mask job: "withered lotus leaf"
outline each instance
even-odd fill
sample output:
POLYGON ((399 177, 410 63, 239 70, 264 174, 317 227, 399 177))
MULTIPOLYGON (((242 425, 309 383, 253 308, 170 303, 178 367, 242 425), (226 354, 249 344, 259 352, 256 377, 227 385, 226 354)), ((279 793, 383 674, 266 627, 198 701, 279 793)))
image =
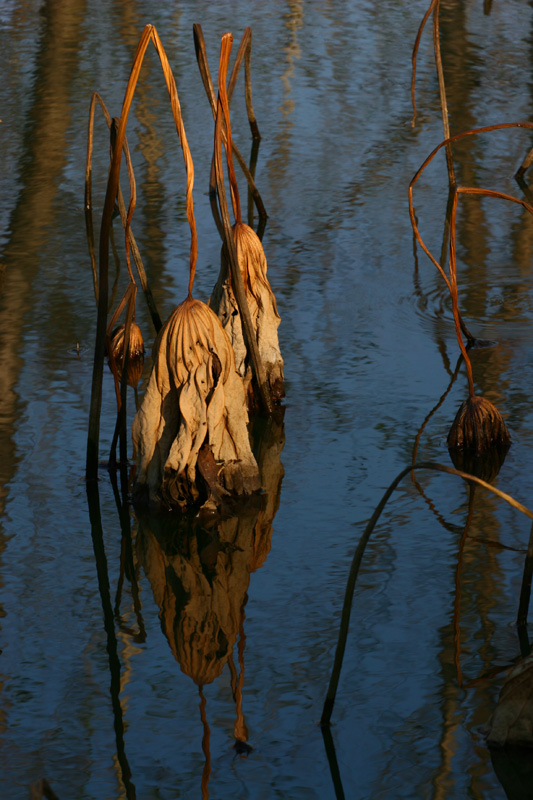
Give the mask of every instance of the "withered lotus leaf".
POLYGON ((467 450, 480 454, 495 445, 503 447, 508 446, 511 440, 503 419, 500 413, 490 401, 479 396, 471 396, 461 406, 456 416, 448 435, 447 443, 449 448, 467 450))
MULTIPOLYGON (((283 381, 283 361, 279 347, 278 332, 280 321, 274 294, 267 278, 267 262, 261 241, 251 227, 238 221, 232 228, 237 252, 237 256, 260 356, 265 368, 273 399, 278 400, 284 396, 283 381)), ((221 256, 221 268, 218 280, 209 302, 210 307, 217 313, 233 345, 237 369, 244 381, 246 390, 249 391, 252 375, 251 361, 246 347, 242 323, 236 299, 231 284, 227 249, 223 246, 221 256)))
POLYGON ((197 468, 198 456, 204 442, 210 449, 219 467, 218 479, 223 490, 237 494, 250 493, 260 488, 259 471, 249 443, 244 386, 237 372, 231 344, 218 318, 206 304, 188 297, 171 315, 161 330, 154 346, 152 370, 144 397, 133 423, 133 438, 137 456, 137 494, 145 488, 151 500, 182 508, 202 500, 203 489, 197 468))

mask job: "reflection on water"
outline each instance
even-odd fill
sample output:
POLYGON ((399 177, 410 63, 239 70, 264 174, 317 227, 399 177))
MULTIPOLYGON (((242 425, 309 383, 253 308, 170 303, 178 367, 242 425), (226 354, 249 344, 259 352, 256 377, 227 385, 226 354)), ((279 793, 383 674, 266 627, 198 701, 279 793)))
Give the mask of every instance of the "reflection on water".
POLYGON ((163 630, 174 656, 184 673, 190 677, 199 688, 201 718, 204 731, 202 745, 206 760, 202 780, 202 797, 208 797, 208 781, 211 769, 210 736, 206 699, 202 688, 219 678, 225 664, 229 664, 235 711, 234 737, 237 753, 247 754, 251 749, 247 743, 248 733, 243 711, 243 696, 245 635, 244 631, 245 609, 251 574, 263 565, 270 550, 274 517, 279 505, 283 469, 280 459, 284 442, 283 421, 272 419, 265 423, 257 419, 255 450, 261 474, 262 495, 251 497, 238 516, 225 519, 184 516, 149 516, 137 511, 138 525, 135 555, 150 582, 163 630), (239 675, 233 661, 233 652, 238 639, 239 675))
MULTIPOLYGON (((435 269, 414 247, 407 210, 407 187, 416 169, 442 136, 430 40, 425 37, 418 60, 418 124, 410 128, 410 50, 428 0, 406 3, 278 0, 271 4, 56 0, 4 3, 0 12, 0 167, 0 456, 0 796, 26 799, 29 785, 45 779, 60 798, 288 797, 293 798, 520 798, 528 795, 529 766, 513 754, 489 753, 483 733, 508 670, 529 648, 527 624, 515 630, 530 530, 521 517, 485 492, 450 477, 418 474, 395 491, 363 561, 328 752, 317 725, 329 675, 349 560, 365 523, 392 477, 416 457, 449 463, 445 435, 466 390, 448 300, 435 269), (127 475, 114 482, 104 469, 88 512, 83 474, 95 318, 92 279, 84 232, 83 193, 87 112, 92 91, 100 91, 113 115, 118 113, 140 30, 149 21, 157 26, 175 74, 196 169, 195 198, 199 237, 198 295, 207 298, 218 273, 220 244, 207 197, 214 127, 195 61, 192 24, 201 23, 213 54, 224 31, 253 27, 252 74, 254 105, 262 138, 254 175, 269 215, 263 238, 280 315, 288 385, 283 429, 252 430, 263 466, 264 492, 237 515, 226 518, 153 518, 130 510, 127 475)), ((470 350, 477 389, 504 413, 514 441, 493 483, 531 507, 533 438, 530 269, 533 223, 525 211, 492 198, 463 197, 457 222, 460 308, 476 336, 497 344, 470 350)), ((441 35, 452 135, 471 126, 530 118, 533 11, 527 0, 475 3, 441 0, 441 35)), ((159 66, 148 58, 139 83, 129 138, 139 184, 135 231, 158 306, 166 317, 186 289, 187 240, 181 163, 159 66)), ((453 149, 459 183, 521 195, 513 176, 530 145, 528 134, 516 130, 465 141, 453 149)), ((420 183, 416 200, 420 229, 434 254, 442 250, 447 187, 444 159, 420 183)), ((108 167, 108 136, 100 119, 94 156, 95 226, 108 167)), ((107 372, 102 404, 102 458, 109 451, 114 421, 113 384, 107 372)), ((249 133, 241 82, 232 101, 238 147, 249 153, 249 133)), ((116 296, 124 290, 120 221, 116 221, 116 296)), ((150 316, 140 303, 138 322, 149 342, 150 316)))

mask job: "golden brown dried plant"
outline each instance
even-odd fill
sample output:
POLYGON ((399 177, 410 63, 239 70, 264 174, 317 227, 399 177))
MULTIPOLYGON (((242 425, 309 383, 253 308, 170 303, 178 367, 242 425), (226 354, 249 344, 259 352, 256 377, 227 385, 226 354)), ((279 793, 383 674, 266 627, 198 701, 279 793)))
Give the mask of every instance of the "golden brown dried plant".
POLYGON ((145 490, 151 500, 180 508, 206 500, 207 491, 198 469, 198 459, 202 447, 208 448, 216 464, 218 493, 247 494, 260 488, 259 470, 249 444, 244 388, 242 381, 235 369, 235 360, 231 344, 218 318, 208 306, 189 296, 172 314, 163 327, 154 345, 153 368, 142 404, 134 420, 133 437, 137 455, 137 490, 145 490))
MULTIPOLYGON (((237 254, 238 261, 259 353, 269 382, 272 399, 279 401, 284 395, 283 361, 280 350, 277 330, 281 320, 277 308, 275 297, 266 276, 267 262, 262 244, 252 228, 242 222, 238 222, 232 227, 237 254)), ((232 287, 227 248, 223 245, 221 255, 221 268, 218 280, 208 303, 218 315, 233 345, 237 369, 243 380, 248 394, 252 395, 252 366, 243 331, 243 326, 236 299, 232 287)))
POLYGON ((280 350, 277 330, 280 323, 275 297, 267 277, 267 261, 261 241, 251 227, 242 222, 239 192, 233 165, 231 128, 226 85, 226 77, 231 47, 231 34, 225 34, 222 40, 219 73, 219 97, 217 119, 215 131, 215 163, 221 208, 224 217, 225 196, 223 188, 221 154, 222 140, 225 145, 231 194, 235 223, 227 232, 221 253, 221 270, 209 304, 218 315, 227 331, 235 351, 237 369, 242 377, 252 404, 256 404, 252 387, 252 376, 255 371, 259 390, 262 379, 268 384, 269 399, 279 400, 284 396, 283 381, 283 361, 280 350), (232 268, 230 248, 234 243, 238 270, 237 275, 232 275, 232 268), (244 304, 240 300, 235 278, 241 280, 244 293, 244 304), (223 133, 222 119, 225 123, 225 139, 223 133), (256 357, 253 348, 258 352, 256 357))

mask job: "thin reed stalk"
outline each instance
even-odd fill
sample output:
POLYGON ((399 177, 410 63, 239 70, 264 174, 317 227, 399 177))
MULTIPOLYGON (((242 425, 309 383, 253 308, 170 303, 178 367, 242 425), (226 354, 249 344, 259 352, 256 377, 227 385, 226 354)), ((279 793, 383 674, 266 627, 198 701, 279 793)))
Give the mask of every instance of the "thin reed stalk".
MULTIPOLYGON (((425 14, 419 27, 412 53, 412 67, 411 96, 413 113, 410 126, 414 127, 417 114, 416 99, 415 95, 417 56, 421 37, 429 16, 433 14, 433 38, 434 52, 439 88, 439 95, 443 125, 444 139, 450 139, 449 121, 445 85, 440 46, 439 16, 440 10, 440 0, 432 0, 425 14)), ((446 148, 446 157, 450 189, 456 186, 456 181, 451 143, 447 143, 446 148)))
MULTIPOLYGON (((441 107, 444 137, 446 139, 450 139, 450 133, 447 102, 440 46, 439 22, 440 0, 437 0, 433 12, 433 37, 435 57, 439 87, 439 95, 441 107)), ((449 184, 451 188, 456 187, 456 181, 451 144, 446 145, 446 159, 447 163, 449 184)))
MULTIPOLYGON (((427 247, 420 234, 414 209, 413 196, 414 186, 426 168, 440 150, 448 144, 470 136, 502 129, 519 127, 533 130, 533 123, 522 122, 493 125, 469 130, 444 140, 429 154, 412 179, 409 185, 409 211, 411 223, 417 242, 437 269, 443 278, 453 298, 453 291, 451 279, 446 274, 443 268, 427 247)), ((533 213, 533 208, 525 201, 515 197, 491 190, 468 187, 455 187, 451 192, 451 210, 453 217, 450 222, 453 230, 454 224, 458 194, 478 194, 510 200, 521 205, 533 213)), ((455 241, 452 251, 455 257, 455 241)), ((450 255, 453 247, 450 243, 450 255)), ((455 262, 451 267, 455 267, 455 262)))
POLYGON ((340 627, 334 662, 320 722, 323 727, 329 725, 335 702, 347 639, 355 587, 362 559, 369 539, 386 505, 392 494, 404 477, 413 470, 428 469, 446 473, 460 477, 464 480, 480 485, 505 501, 522 513, 533 520, 533 512, 510 496, 480 478, 445 465, 433 462, 422 462, 408 466, 397 475, 385 492, 365 528, 354 554, 348 577, 342 611, 340 627))
POLYGON ((458 342, 465 363, 467 374, 470 398, 475 397, 472 367, 470 359, 463 341, 459 317, 458 298, 456 271, 456 250, 455 241, 457 204, 459 193, 455 188, 453 195, 450 222, 450 259, 449 263, 450 275, 450 287, 455 328, 458 342))
POLYGON ((421 37, 427 21, 436 4, 437 0, 431 0, 430 5, 425 14, 419 27, 413 48, 412 55, 412 67, 411 90, 411 98, 413 110, 413 113, 411 121, 411 126, 414 127, 417 115, 416 98, 416 80, 417 58, 421 37))
MULTIPOLYGON (((110 345, 110 338, 108 334, 108 356, 114 378, 117 401, 117 417, 114 434, 110 451, 110 463, 116 466, 116 451, 117 439, 120 439, 120 463, 124 465, 127 461, 127 398, 128 372, 130 364, 130 352, 131 330, 135 312, 136 284, 130 284, 128 293, 124 331, 122 365, 120 378, 113 349, 110 345)), ((112 329, 114 325, 114 319, 108 329, 112 329)))

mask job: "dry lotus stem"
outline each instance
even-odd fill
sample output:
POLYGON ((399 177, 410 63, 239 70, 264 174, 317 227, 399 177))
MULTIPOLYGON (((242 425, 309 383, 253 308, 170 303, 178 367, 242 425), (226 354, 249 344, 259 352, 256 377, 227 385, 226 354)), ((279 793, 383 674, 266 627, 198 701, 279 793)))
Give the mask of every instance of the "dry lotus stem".
MULTIPOLYGON (((136 323, 132 322, 130 328, 129 348, 128 359, 128 385, 136 387, 142 375, 144 363, 144 355, 145 349, 142 334, 139 327, 136 323)), ((114 360, 119 378, 121 378, 124 352, 124 343, 125 325, 123 324, 114 329, 111 336, 110 349, 113 360, 114 360)))
POLYGON ((207 493, 197 466, 200 450, 208 448, 216 464, 219 493, 248 494, 260 488, 260 479, 258 467, 250 447, 247 426, 248 419, 243 383, 235 368, 235 360, 231 344, 218 318, 206 304, 188 297, 172 314, 163 327, 154 346, 153 367, 146 392, 133 424, 133 438, 137 456, 137 494, 144 488, 152 501, 161 501, 169 506, 182 508, 202 501, 207 493))
MULTIPOLYGON (((280 321, 275 298, 267 278, 267 263, 264 251, 260 240, 251 227, 238 221, 232 228, 237 252, 237 256, 260 356, 263 363, 274 401, 279 400, 284 396, 283 379, 283 361, 280 351, 277 331, 280 321)), ((221 269, 218 280, 209 302, 210 307, 217 313, 233 345, 237 370, 243 379, 247 393, 251 395, 252 368, 251 361, 246 347, 242 323, 234 293, 232 289, 226 247, 222 246, 221 269)))
POLYGON ((452 449, 460 449, 477 453, 482 453, 494 446, 510 446, 511 439, 501 415, 491 402, 482 397, 474 395, 470 397, 461 405, 450 430, 447 441, 448 447, 452 449))

